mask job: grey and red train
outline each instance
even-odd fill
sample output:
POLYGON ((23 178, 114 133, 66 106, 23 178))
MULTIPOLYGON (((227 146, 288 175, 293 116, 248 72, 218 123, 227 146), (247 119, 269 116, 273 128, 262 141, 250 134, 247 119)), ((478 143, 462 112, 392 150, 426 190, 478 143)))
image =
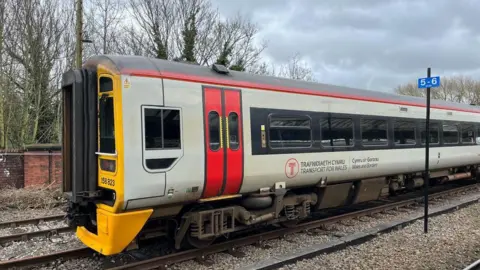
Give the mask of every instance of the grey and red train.
POLYGON ((208 245, 217 238, 253 225, 272 224, 292 226, 315 211, 374 200, 401 190, 411 190, 423 186, 424 150, 427 135, 431 140, 430 164, 432 183, 442 183, 461 178, 475 178, 480 160, 480 108, 471 105, 434 100, 431 106, 431 127, 428 135, 425 130, 425 100, 421 98, 237 72, 220 65, 205 66, 136 56, 95 56, 86 61, 82 68, 65 73, 63 78, 64 124, 63 134, 64 190, 69 199, 68 218, 79 239, 88 246, 105 255, 115 254, 135 245, 137 239, 159 235, 170 237, 179 249, 184 244, 200 247, 208 245))

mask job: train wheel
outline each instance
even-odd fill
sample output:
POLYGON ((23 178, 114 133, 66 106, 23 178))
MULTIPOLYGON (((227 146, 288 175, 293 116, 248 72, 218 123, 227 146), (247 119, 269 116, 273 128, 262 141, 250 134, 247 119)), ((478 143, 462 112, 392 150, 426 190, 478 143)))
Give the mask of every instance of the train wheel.
POLYGON ((186 240, 188 244, 192 247, 201 249, 209 246, 215 241, 216 237, 212 237, 205 239, 200 239, 196 237, 191 235, 191 233, 188 233, 186 236, 186 240))
MULTIPOLYGON (((199 232, 199 228, 198 224, 194 223, 192 223, 189 228, 185 237, 187 239, 185 239, 187 243, 190 247, 199 248, 204 248, 210 245, 216 240, 216 236, 206 238, 204 239, 199 239, 197 236, 199 232)), ((211 205, 205 204, 203 205, 198 205, 192 208, 190 211, 202 211, 214 209, 211 205)))
MULTIPOLYGON (((286 206, 285 205, 284 210, 283 214, 287 217, 288 215, 290 219, 286 221, 280 222, 280 225, 283 227, 288 228, 295 227, 299 222, 298 216, 296 212, 295 206, 286 206)), ((294 196, 295 194, 294 192, 290 191, 289 190, 285 196, 285 197, 290 196, 294 196)))

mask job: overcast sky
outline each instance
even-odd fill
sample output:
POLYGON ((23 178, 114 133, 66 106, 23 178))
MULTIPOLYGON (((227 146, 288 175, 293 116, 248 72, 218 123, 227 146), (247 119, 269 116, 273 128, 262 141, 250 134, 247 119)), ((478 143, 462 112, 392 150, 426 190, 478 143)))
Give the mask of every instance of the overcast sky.
POLYGON ((411 81, 415 82, 418 77, 425 76, 427 67, 432 66, 432 75, 442 75, 463 74, 480 79, 480 0, 212 0, 223 16, 232 16, 238 12, 250 16, 261 28, 259 38, 268 40, 268 46, 263 56, 280 64, 297 51, 312 65, 317 81, 380 91, 393 91, 394 86, 411 81))

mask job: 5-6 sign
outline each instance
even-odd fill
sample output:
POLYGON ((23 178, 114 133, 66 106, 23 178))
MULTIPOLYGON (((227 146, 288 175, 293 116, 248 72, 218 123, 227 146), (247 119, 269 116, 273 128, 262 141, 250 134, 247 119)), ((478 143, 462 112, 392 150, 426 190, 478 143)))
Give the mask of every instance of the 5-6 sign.
POLYGON ((439 87, 440 85, 440 76, 438 76, 434 77, 420 78, 418 80, 418 88, 430 88, 439 87))

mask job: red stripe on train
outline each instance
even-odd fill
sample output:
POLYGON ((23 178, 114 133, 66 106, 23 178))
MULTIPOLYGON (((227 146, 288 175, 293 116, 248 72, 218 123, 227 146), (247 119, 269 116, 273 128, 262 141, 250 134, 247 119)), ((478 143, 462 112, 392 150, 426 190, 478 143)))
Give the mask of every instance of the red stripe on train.
MULTIPOLYGON (((265 84, 261 84, 242 81, 237 81, 192 75, 187 75, 179 73, 169 72, 160 72, 151 70, 131 69, 122 69, 121 74, 129 74, 134 76, 151 77, 186 81, 190 82, 214 84, 242 88, 251 88, 261 90, 273 91, 291 93, 306 95, 320 96, 345 99, 381 103, 410 106, 421 107, 426 107, 425 103, 409 102, 391 99, 387 99, 368 97, 353 95, 336 93, 332 93, 320 91, 305 89, 276 86, 265 84)), ((437 105, 431 105, 431 108, 456 111, 476 113, 480 113, 480 110, 476 109, 467 109, 455 108, 447 106, 437 105)))

